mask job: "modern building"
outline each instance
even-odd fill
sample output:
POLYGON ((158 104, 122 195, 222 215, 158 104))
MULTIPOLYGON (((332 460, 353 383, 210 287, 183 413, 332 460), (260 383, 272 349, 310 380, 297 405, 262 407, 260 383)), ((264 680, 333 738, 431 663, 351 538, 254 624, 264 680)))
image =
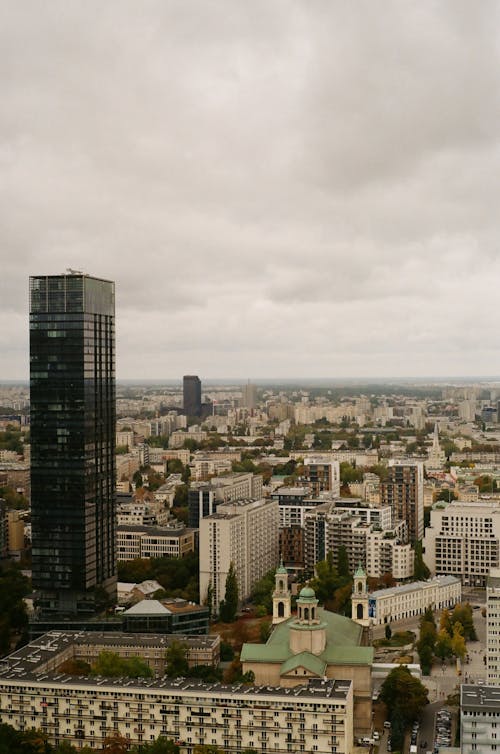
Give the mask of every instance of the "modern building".
POLYGON ((115 517, 115 378, 114 283, 76 272, 66 274, 30 277, 30 348, 32 561, 33 585, 37 593, 37 606, 42 614, 88 614, 95 611, 96 604, 106 594, 114 600, 116 589, 115 517))
POLYGON ((462 592, 460 579, 452 576, 440 576, 426 581, 412 582, 401 586, 382 589, 369 593, 368 598, 369 617, 374 625, 384 624, 404 620, 423 614, 428 607, 435 611, 451 608, 460 603, 462 592))
POLYGON ((486 652, 487 683, 494 686, 500 686, 500 568, 492 568, 487 579, 486 592, 486 619, 487 623, 486 638, 487 643, 486 652))
POLYGON ((460 701, 460 738, 462 754, 494 754, 500 749, 500 686, 465 685, 461 685, 460 701))
POLYGON ((199 548, 200 566, 200 602, 206 602, 210 586, 212 593, 213 605, 216 612, 225 595, 226 578, 232 563, 234 567, 238 585, 238 594, 240 601, 247 600, 255 583, 277 565, 279 556, 278 550, 279 538, 279 514, 277 501, 266 499, 258 500, 241 500, 220 504, 216 513, 201 519, 199 548))
POLYGON ((168 557, 177 558, 182 557, 195 550, 196 541, 195 530, 189 529, 182 525, 163 526, 118 525, 117 530, 117 561, 126 561, 138 558, 142 559, 168 557))
POLYGON ((168 598, 161 601, 153 599, 143 599, 122 613, 122 627, 125 632, 144 634, 156 633, 173 634, 198 635, 208 634, 209 626, 209 608, 180 598, 168 598))
MULTIPOLYGON (((284 583, 279 583, 283 577, 279 568, 276 574, 277 585, 273 597, 273 630, 266 644, 247 643, 243 645, 240 657, 244 672, 252 671, 255 675, 255 683, 264 686, 279 686, 293 690, 308 680, 335 679, 339 681, 352 683, 354 702, 354 736, 369 735, 372 726, 371 685, 371 675, 373 659, 373 647, 363 646, 365 635, 364 628, 350 619, 320 608, 314 590, 307 586, 302 589, 297 600, 297 615, 291 615, 290 606, 291 597, 284 583)), ((291 751, 299 751, 295 746, 291 751)))
POLYGON ((424 482, 423 463, 419 461, 399 461, 390 459, 388 469, 388 478, 380 483, 381 505, 391 505, 393 513, 393 521, 402 520, 407 522, 410 540, 413 543, 422 539, 424 532, 424 521, 423 488, 424 482))
POLYGON ((255 385, 250 383, 243 385, 242 390, 241 406, 250 410, 256 409, 257 403, 257 389, 255 385))
MULTIPOLYGON (((78 651, 79 639, 68 633, 58 631, 57 635, 46 635, 4 659, 0 671, 0 721, 21 730, 40 729, 46 734, 50 743, 57 745, 65 741, 79 748, 86 746, 101 750, 107 737, 116 730, 134 746, 149 743, 161 736, 174 740, 183 754, 194 754, 195 748, 204 745, 222 748, 229 754, 239 754, 247 748, 262 754, 282 754, 314 752, 318 754, 353 754, 353 683, 348 680, 305 678, 294 688, 263 686, 205 684, 196 679, 171 679, 159 676, 149 679, 75 677, 58 673, 57 669, 64 660, 74 657, 78 651)), ((142 653, 156 655, 158 650, 154 638, 142 653)))
POLYGON ((455 500, 449 504, 439 500, 431 509, 430 524, 427 528, 423 542, 424 560, 433 574, 458 576, 464 585, 485 586, 490 569, 500 567, 500 501, 463 503, 455 500))
POLYGON ((183 405, 184 413, 189 417, 200 417, 202 404, 201 397, 201 382, 198 376, 192 375, 187 375, 183 377, 183 405))

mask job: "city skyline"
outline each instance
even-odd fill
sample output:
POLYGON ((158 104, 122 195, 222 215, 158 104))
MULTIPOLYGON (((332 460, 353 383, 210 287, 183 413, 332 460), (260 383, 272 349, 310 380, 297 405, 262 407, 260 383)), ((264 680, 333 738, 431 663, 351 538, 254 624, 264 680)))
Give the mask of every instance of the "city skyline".
POLYGON ((202 381, 226 375, 236 378, 412 378, 500 374, 498 319, 493 313, 500 263, 497 209, 499 69, 497 37, 500 8, 495 2, 426 4, 387 2, 381 9, 370 4, 244 2, 144 4, 111 1, 96 14, 91 5, 55 1, 45 8, 29 0, 18 6, 3 4, 0 55, 5 72, 0 125, 0 157, 2 161, 2 240, 0 290, 2 379, 28 380, 28 276, 61 274, 69 267, 116 282, 117 379, 181 379, 183 374, 199 374, 202 381))

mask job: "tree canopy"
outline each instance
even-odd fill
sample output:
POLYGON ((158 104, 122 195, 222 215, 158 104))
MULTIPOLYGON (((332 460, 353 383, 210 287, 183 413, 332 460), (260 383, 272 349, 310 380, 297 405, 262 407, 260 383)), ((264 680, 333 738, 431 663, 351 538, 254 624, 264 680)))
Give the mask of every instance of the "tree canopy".
POLYGON ((393 750, 401 749, 404 741, 404 734, 409 725, 418 718, 423 709, 428 703, 428 691, 418 678, 413 677, 405 665, 392 670, 382 684, 380 698, 387 706, 389 719, 392 725, 391 732, 393 750))

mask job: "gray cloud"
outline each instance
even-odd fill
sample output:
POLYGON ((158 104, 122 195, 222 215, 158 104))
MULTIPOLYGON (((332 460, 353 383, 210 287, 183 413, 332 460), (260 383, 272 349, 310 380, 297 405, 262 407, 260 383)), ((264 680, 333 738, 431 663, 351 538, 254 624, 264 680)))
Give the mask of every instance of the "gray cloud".
POLYGON ((117 281, 118 376, 175 377, 192 371, 207 376, 338 376, 500 373, 495 305, 500 259, 498 239, 499 107, 498 4, 492 0, 433 2, 326 2, 218 0, 210 3, 160 0, 94 2, 0 3, 0 176, 0 303, 4 324, 0 338, 1 379, 27 375, 27 281, 29 274, 56 273, 70 266, 117 281))

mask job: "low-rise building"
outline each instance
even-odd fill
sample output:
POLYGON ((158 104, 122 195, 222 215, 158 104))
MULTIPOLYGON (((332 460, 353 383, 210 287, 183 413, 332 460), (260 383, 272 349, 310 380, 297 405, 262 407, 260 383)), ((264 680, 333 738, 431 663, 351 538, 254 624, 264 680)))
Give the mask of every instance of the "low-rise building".
POLYGON ((118 525, 117 530, 117 561, 125 561, 137 558, 181 557, 195 550, 195 531, 182 526, 134 526, 118 525))
POLYGON ((449 576, 441 576, 425 581, 419 581, 406 584, 401 586, 378 590, 369 594, 369 617, 375 625, 390 623, 394 621, 404 620, 424 613, 426 609, 439 610, 452 607, 461 602, 461 584, 460 579, 449 576))

